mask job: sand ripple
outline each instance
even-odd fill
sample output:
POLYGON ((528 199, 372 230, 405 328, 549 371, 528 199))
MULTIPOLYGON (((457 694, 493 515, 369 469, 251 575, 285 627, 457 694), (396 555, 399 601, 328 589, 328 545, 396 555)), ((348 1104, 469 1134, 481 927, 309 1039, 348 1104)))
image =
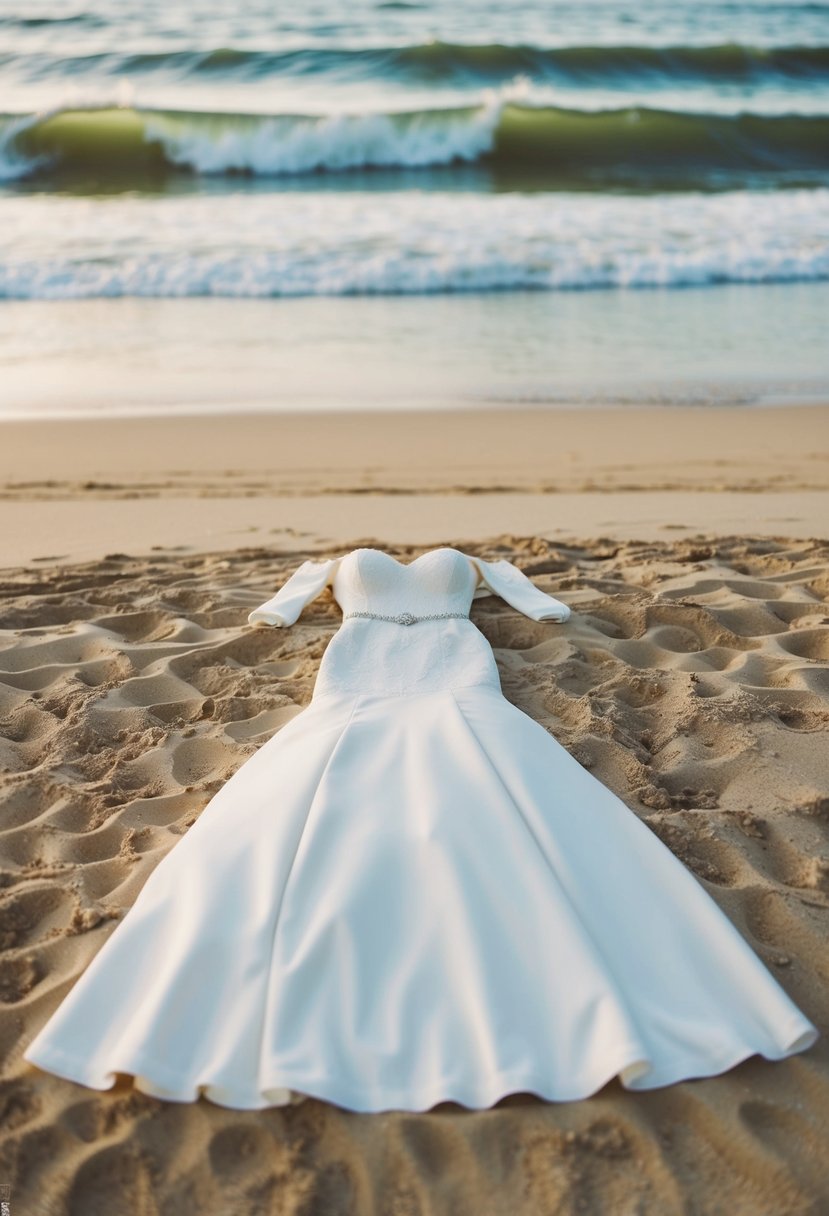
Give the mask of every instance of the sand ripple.
POLYGON ((829 774, 829 544, 736 537, 664 543, 618 542, 599 537, 575 546, 505 535, 487 545, 449 541, 486 557, 507 556, 575 611, 563 629, 529 621, 495 598, 474 602, 473 618, 494 647, 506 696, 553 733, 585 767, 616 791, 701 881, 824 1036, 808 1054, 775 1064, 754 1057, 725 1075, 639 1094, 623 1091, 616 1079, 584 1103, 552 1104, 513 1094, 489 1112, 469 1112, 447 1103, 425 1114, 354 1115, 318 1101, 262 1112, 233 1112, 207 1103, 170 1105, 135 1092, 124 1077, 113 1090, 97 1094, 40 1072, 20 1060, 21 1050, 99 949, 156 865, 237 767, 309 701, 322 652, 340 617, 327 591, 290 631, 251 629, 245 617, 307 554, 249 548, 228 554, 144 558, 112 553, 98 563, 4 573, 0 668, 0 1039, 6 1064, 0 1090, 0 1180, 11 1182, 12 1211, 97 1216, 107 1214, 271 1213, 508 1214, 803 1216, 829 1210, 827 1026, 829 1022, 829 774))

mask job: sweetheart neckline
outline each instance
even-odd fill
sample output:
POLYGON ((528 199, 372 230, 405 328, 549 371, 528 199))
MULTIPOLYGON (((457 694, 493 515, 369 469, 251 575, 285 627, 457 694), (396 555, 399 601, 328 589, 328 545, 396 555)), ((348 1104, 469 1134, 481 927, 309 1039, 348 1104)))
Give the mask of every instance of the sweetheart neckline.
POLYGON ((410 569, 423 559, 438 553, 447 552, 454 553, 469 560, 461 551, 448 546, 443 546, 427 551, 419 555, 411 561, 406 563, 400 561, 385 550, 369 547, 358 547, 350 552, 356 554, 362 552, 376 553, 388 559, 401 569, 410 569))

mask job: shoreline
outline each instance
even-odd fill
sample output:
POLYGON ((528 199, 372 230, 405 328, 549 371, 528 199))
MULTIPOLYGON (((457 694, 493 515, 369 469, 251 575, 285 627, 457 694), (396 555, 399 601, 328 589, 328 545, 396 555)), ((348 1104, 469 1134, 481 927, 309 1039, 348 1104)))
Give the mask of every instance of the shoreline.
POLYGON ((430 417, 456 413, 475 416, 486 413, 545 412, 612 413, 646 411, 662 416, 666 411, 687 410, 704 413, 733 409, 751 413, 769 409, 800 409, 825 408, 829 399, 829 389, 811 393, 785 393, 772 389, 766 395, 694 398, 692 391, 685 400, 667 398, 656 400, 645 397, 606 399, 602 396, 580 398, 575 394, 565 397, 523 397, 511 402, 502 397, 472 397, 448 402, 440 398, 401 398, 392 403, 338 406, 328 398, 304 399, 298 404, 248 398, 239 410, 223 399, 215 401, 167 402, 161 400, 134 406, 121 403, 114 409, 78 408, 42 409, 35 401, 14 411, 0 412, 0 426, 68 423, 149 422, 166 419, 198 421, 209 418, 309 417, 397 416, 430 417))
POLYGON ((224 411, 235 403, 255 412, 301 409, 320 413, 419 409, 422 416, 458 407, 483 413, 512 407, 616 412, 620 409, 740 407, 762 410, 781 402, 803 405, 829 400, 829 368, 821 319, 829 308, 829 282, 547 292, 526 290, 389 296, 205 297, 125 297, 66 300, 4 300, 0 314, 0 412, 22 422, 35 415, 56 419, 69 410, 92 419, 128 411, 133 418, 176 411, 191 416, 224 411))

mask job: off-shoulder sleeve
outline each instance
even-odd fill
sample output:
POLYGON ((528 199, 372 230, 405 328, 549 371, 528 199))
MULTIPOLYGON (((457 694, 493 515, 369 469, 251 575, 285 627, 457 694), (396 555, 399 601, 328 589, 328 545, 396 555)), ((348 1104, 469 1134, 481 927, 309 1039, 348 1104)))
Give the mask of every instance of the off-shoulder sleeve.
POLYGON ((572 615, 568 605, 544 592, 533 584, 526 575, 506 559, 490 561, 466 555, 478 571, 479 581, 474 594, 474 598, 493 593, 498 595, 513 607, 531 619, 565 621, 572 615))
POLYGON ((248 622, 252 624, 260 622, 279 627, 288 626, 296 622, 305 606, 320 594, 333 577, 339 558, 320 561, 308 560, 302 563, 271 598, 248 614, 248 622))

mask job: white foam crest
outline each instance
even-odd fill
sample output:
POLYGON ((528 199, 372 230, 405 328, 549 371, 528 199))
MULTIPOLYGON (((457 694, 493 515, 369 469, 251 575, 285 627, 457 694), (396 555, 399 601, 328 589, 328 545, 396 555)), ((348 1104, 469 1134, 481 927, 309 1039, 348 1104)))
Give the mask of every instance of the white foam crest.
POLYGON ((337 296, 353 294, 412 294, 519 289, 554 290, 701 286, 719 283, 766 283, 829 279, 829 189, 756 194, 636 196, 396 194, 233 194, 205 197, 79 199, 53 196, 3 200, 0 214, 8 240, 0 260, 0 298, 51 299, 117 296, 337 296))
POLYGON ((209 122, 200 117, 193 122, 163 114, 146 114, 145 121, 146 139, 160 141, 168 161, 210 175, 242 170, 259 175, 297 174, 323 170, 333 171, 372 167, 419 167, 444 165, 456 160, 474 161, 491 150, 501 113, 508 101, 527 95, 527 85, 521 80, 508 87, 484 93, 480 103, 456 110, 426 110, 410 113, 339 113, 316 116, 263 116, 238 119, 213 116, 209 122))

